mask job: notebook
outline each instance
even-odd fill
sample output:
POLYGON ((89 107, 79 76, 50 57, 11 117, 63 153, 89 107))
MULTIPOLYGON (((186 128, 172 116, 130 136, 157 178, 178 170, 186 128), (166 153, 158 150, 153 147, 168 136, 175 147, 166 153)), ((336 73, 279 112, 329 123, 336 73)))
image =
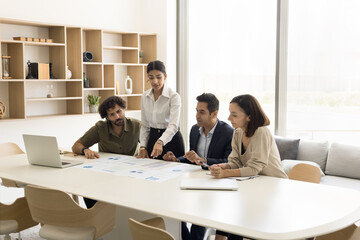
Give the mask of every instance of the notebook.
POLYGON ((180 187, 182 189, 189 189, 208 190, 235 190, 235 192, 238 188, 238 184, 236 180, 234 179, 217 179, 210 177, 212 178, 185 178, 181 180, 180 187))
POLYGON ((37 165, 52 167, 63 168, 81 164, 83 163, 80 161, 69 160, 69 157, 60 157, 58 146, 57 142, 56 137, 49 136, 31 135, 23 134, 23 138, 25 146, 27 157, 30 164, 37 165))

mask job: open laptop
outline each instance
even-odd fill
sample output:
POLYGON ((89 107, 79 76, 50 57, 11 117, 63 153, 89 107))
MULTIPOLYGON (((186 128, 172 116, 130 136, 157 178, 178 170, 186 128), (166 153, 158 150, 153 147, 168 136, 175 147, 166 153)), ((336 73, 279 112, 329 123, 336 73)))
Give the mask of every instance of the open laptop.
POLYGON ((235 192, 238 188, 238 184, 236 180, 234 179, 225 179, 205 178, 184 178, 181 180, 180 187, 182 189, 187 189, 208 190, 235 190, 235 192))
POLYGON ((66 159, 66 157, 60 157, 58 146, 57 142, 56 137, 49 136, 31 135, 23 134, 23 138, 25 146, 27 157, 30 164, 37 165, 52 167, 60 168, 64 168, 76 165, 82 164, 82 161, 77 161, 66 159))

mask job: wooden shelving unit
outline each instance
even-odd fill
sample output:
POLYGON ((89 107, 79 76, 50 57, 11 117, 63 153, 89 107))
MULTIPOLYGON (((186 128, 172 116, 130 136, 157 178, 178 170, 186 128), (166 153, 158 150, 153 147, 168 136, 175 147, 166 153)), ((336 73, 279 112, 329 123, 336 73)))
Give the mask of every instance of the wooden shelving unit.
POLYGON ((39 23, 27 23, 20 21, 0 19, 0 40, 1 44, 0 55, 11 55, 10 72, 11 79, 2 79, 2 71, 0 67, 0 89, 6 89, 6 94, 0 90, 0 101, 6 104, 8 111, 6 118, 11 119, 66 115, 74 114, 79 115, 88 113, 86 98, 88 94, 96 94, 101 96, 101 102, 109 96, 117 95, 123 97, 127 102, 128 110, 137 111, 141 109, 141 94, 151 86, 146 82, 146 63, 157 59, 157 49, 156 34, 132 33, 98 29, 83 28, 79 26, 51 25, 39 23), (28 60, 41 63, 52 63, 52 72, 56 79, 26 79, 28 69, 27 64, 28 60), (12 40, 19 36, 52 39, 52 42, 37 42, 12 40), (132 94, 125 94, 125 79, 129 75, 133 82, 132 94), (83 62, 83 55, 85 51, 92 52, 93 58, 92 62, 83 62), (90 82, 90 88, 83 88, 83 73, 90 82), (66 79, 66 65, 72 71, 72 79, 66 79), (53 92, 53 98, 46 97, 50 85, 53 92), (143 55, 142 59, 138 58, 140 50, 143 55))

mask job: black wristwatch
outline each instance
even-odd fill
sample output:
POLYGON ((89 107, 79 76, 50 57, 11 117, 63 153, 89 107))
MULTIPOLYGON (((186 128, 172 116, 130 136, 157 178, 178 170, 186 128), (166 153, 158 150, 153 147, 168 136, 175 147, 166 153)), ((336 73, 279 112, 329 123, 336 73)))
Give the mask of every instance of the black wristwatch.
POLYGON ((84 149, 83 147, 81 151, 83 155, 85 155, 84 150, 87 149, 88 149, 88 147, 84 147, 84 149))

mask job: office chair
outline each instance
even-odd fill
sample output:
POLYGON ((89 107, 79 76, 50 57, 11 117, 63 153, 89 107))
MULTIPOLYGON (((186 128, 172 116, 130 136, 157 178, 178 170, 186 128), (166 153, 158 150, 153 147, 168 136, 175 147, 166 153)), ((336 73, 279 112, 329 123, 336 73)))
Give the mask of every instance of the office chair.
POLYGON ((42 224, 42 226, 39 232, 40 237, 47 239, 56 240, 68 239, 69 240, 85 240, 96 239, 113 229, 115 222, 115 217, 116 207, 113 205, 101 202, 97 202, 91 209, 85 209, 80 206, 66 193, 58 190, 50 189, 29 185, 25 186, 25 196, 26 196, 31 214, 34 220, 42 224))
MULTIPOLYGON (((288 175, 289 179, 296 180, 304 181, 314 183, 320 183, 321 176, 321 172, 320 171, 317 167, 307 164, 305 164, 301 163, 296 165, 289 171, 288 175)), ((334 240, 338 239, 345 240, 356 240, 360 239, 360 227, 359 227, 355 224, 341 230, 331 233, 313 238, 309 238, 307 239, 322 240, 334 240)), ((360 220, 358 223, 360 224, 360 220)))
MULTIPOLYGON (((10 142, 6 143, 4 143, 0 144, 0 156, 7 156, 11 155, 22 154, 24 153, 17 144, 10 142)), ((19 188, 23 188, 27 185, 24 183, 15 181, 3 178, 1 178, 2 183, 1 184, 6 187, 14 187, 19 188)), ((78 203, 79 203, 79 200, 77 195, 72 195, 73 199, 78 203)))
MULTIPOLYGON (((22 154, 24 153, 17 144, 10 142, 6 142, 8 143, 1 143, 0 146, 0 156, 7 156, 11 155, 22 154)), ((2 184, 3 186, 10 187, 18 187, 20 188, 25 186, 26 184, 3 178, 1 178, 2 184)))
POLYGON ((169 233, 165 230, 165 225, 164 221, 161 217, 157 217, 141 222, 139 222, 131 218, 130 217, 128 221, 130 230, 132 237, 133 240, 145 240, 143 239, 150 240, 175 240, 175 238, 169 233))
MULTIPOLYGON (((360 227, 355 223, 348 227, 338 231, 324 235, 320 236, 314 238, 314 240, 334 240, 338 239, 345 240, 356 240, 360 239, 360 227)), ((360 221, 357 223, 360 224, 360 221)))
POLYGON ((320 171, 319 168, 316 167, 308 164, 300 163, 296 165, 288 172, 288 175, 289 179, 302 181, 314 183, 320 183, 321 176, 322 176, 320 171))
POLYGON ((20 231, 21 231, 39 224, 33 220, 29 210, 29 208, 25 197, 17 198, 15 202, 9 205, 0 202, 0 235, 5 235, 4 240, 9 240, 11 239, 9 235, 10 233, 14 233, 18 232, 19 236, 18 239, 20 239, 20 231))

